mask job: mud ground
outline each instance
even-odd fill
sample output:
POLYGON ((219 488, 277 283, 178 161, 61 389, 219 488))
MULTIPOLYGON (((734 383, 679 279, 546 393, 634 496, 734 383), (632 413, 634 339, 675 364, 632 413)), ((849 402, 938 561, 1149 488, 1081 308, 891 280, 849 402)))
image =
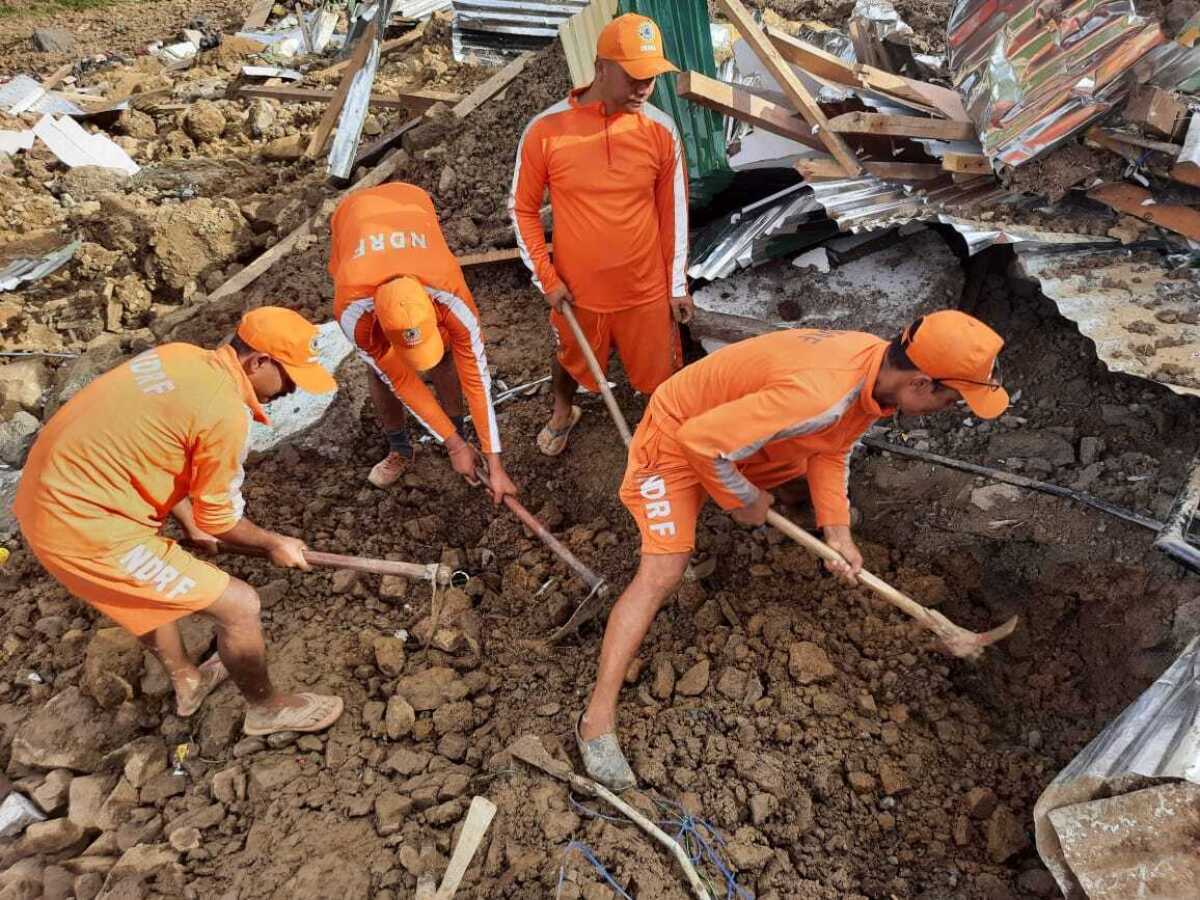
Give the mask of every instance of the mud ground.
MULTIPOLYGON (((221 563, 260 589, 274 677, 283 688, 339 692, 348 711, 328 735, 243 740, 240 697, 226 686, 189 722, 176 718, 158 665, 118 642, 97 618, 46 577, 17 541, 0 577, 0 762, 19 789, 43 798, 54 816, 73 816, 70 783, 100 795, 85 825, 40 848, 0 841, 0 897, 412 897, 419 874, 441 875, 471 796, 488 795, 500 808, 459 896, 481 898, 608 897, 612 893, 568 842, 583 842, 635 898, 685 898, 684 883, 670 861, 633 827, 593 815, 596 808, 503 752, 519 734, 538 733, 551 752, 577 763, 571 729, 594 675, 599 627, 544 653, 529 645, 565 619, 585 591, 532 537, 456 477, 428 444, 402 485, 381 494, 364 477, 385 448, 365 393, 361 364, 350 360, 339 373, 343 388, 324 422, 292 445, 250 461, 245 493, 252 518, 325 550, 455 565, 473 579, 444 605, 445 650, 424 645, 430 598, 426 586, 320 572, 286 573, 232 556, 221 563), (178 744, 189 749, 178 776, 166 764, 178 744)), ((1150 549, 1150 533, 1057 499, 1015 492, 982 509, 973 477, 873 453, 855 457, 851 488, 869 568, 967 627, 983 630, 1019 613, 1019 631, 975 666, 943 658, 898 614, 830 580, 805 553, 766 530, 744 531, 710 507, 699 534, 700 580, 687 583, 655 622, 623 697, 621 733, 644 789, 633 801, 656 817, 701 816, 725 836, 724 856, 740 887, 763 899, 905 898, 990 900, 1057 896, 1029 843, 1033 802, 1057 771, 1164 668, 1200 623, 1192 580, 1150 549)), ((1034 290, 1008 280, 1003 252, 968 270, 963 303, 1009 338, 1003 370, 1015 407, 995 425, 946 418, 888 423, 888 438, 1083 488, 1141 512, 1163 515, 1194 448, 1193 405, 1152 385, 1105 371, 1086 340, 1034 290)), ((258 165, 263 142, 236 126, 205 151, 164 152, 165 158, 242 157, 246 180, 223 178, 205 197, 236 202, 247 229, 216 273, 187 270, 194 287, 172 285, 169 264, 98 209, 85 213, 92 243, 108 252, 108 278, 137 277, 158 306, 121 324, 112 359, 162 337, 216 344, 246 307, 281 303, 322 321, 331 314, 323 232, 229 303, 204 304, 202 294, 317 207, 328 190, 303 166, 258 165), (256 226, 244 203, 261 195, 287 198, 270 223, 256 226), (162 336, 150 331, 158 316, 182 304, 196 314, 162 336)), ((577 554, 619 589, 635 568, 636 530, 615 496, 625 460, 602 405, 593 398, 562 459, 541 458, 532 443, 547 414, 546 397, 518 398, 498 410, 508 465, 525 500, 577 554)), ((400 173, 443 192, 457 247, 489 246, 514 121, 559 96, 545 60, 530 70, 546 93, 509 91, 518 111, 485 105, 466 131, 445 134, 400 173)), ((545 374, 552 346, 542 304, 518 265, 469 270, 498 377, 514 386, 545 374)), ((28 318, 69 346, 87 347, 99 334, 39 312, 86 282, 75 269, 35 296, 28 318)), ((312 126, 318 111, 281 112, 281 132, 312 126)), ((472 82, 419 59, 436 84, 472 82)), ((622 385, 617 396, 633 422, 644 402, 622 385)), ((9 175, 31 193, 41 170, 9 175)), ((203 627, 190 637, 197 654, 212 642, 203 627)), ((154 146, 180 125, 164 116, 154 146)))

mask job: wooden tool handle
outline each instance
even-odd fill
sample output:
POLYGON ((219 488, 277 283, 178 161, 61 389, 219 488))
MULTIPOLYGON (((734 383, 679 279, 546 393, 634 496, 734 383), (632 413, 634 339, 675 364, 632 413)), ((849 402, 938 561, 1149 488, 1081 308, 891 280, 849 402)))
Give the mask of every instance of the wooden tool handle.
POLYGON ((564 301, 561 307, 562 313, 570 327, 612 418, 625 445, 629 445, 631 441, 631 432, 627 423, 609 388, 607 380, 572 310, 569 302, 564 301))
MULTIPOLYGON (((450 585, 452 572, 447 565, 429 565, 352 556, 309 550, 304 550, 305 561, 314 566, 336 568, 382 575, 395 575, 418 579, 429 580, 434 576, 440 585, 450 585)), ((218 545, 221 551, 249 557, 267 558, 268 554, 265 550, 222 543, 218 545)), ((192 542, 183 543, 194 546, 192 542)))

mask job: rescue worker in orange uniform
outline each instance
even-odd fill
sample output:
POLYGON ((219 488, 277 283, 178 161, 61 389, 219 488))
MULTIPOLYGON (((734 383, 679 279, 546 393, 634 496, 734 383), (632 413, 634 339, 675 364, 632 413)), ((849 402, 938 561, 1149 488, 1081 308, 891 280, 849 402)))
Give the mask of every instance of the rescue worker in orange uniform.
POLYGON ((210 692, 230 676, 248 701, 244 733, 257 736, 282 731, 318 731, 333 725, 343 710, 341 698, 310 693, 284 694, 275 688, 269 676, 257 594, 250 585, 201 560, 158 532, 172 512, 191 539, 213 553, 220 542, 263 550, 277 567, 307 569, 304 541, 260 528, 245 517, 241 489, 251 419, 270 424, 261 404, 299 388, 318 394, 335 390, 334 380, 316 358, 317 329, 293 310, 265 306, 244 314, 232 342, 212 352, 186 343, 167 344, 145 352, 96 379, 61 408, 43 428, 28 457, 16 494, 15 513, 30 551, 65 589, 137 636, 163 662, 174 687, 179 717, 192 716, 210 692), (176 621, 195 612, 213 618, 217 627, 218 653, 197 669, 185 653, 176 621))
POLYGON ((490 490, 496 503, 518 491, 502 467, 500 439, 491 397, 491 381, 478 311, 462 272, 443 235, 429 194, 414 185, 398 182, 353 192, 340 203, 332 218, 329 270, 335 283, 334 316, 371 370, 370 392, 389 443, 389 454, 373 468, 367 479, 381 489, 395 483, 415 454, 406 426, 406 407, 422 426, 446 446, 453 469, 475 484, 477 456, 462 434, 464 425, 462 391, 466 394, 472 420, 487 462, 490 490), (435 397, 420 375, 428 371, 439 396, 435 397))
POLYGON ((615 346, 633 387, 648 395, 683 364, 677 322, 689 322, 694 308, 686 283, 688 227, 687 168, 683 146, 672 118, 648 103, 657 75, 678 70, 663 55, 662 35, 652 19, 630 13, 614 19, 599 34, 595 80, 532 119, 520 140, 509 206, 521 254, 551 310, 550 319, 558 347, 552 366, 553 413, 536 441, 544 455, 560 455, 582 411, 571 402, 579 384, 594 392, 599 390, 561 309, 569 303, 603 371, 615 346), (554 217, 553 262, 547 246, 539 210, 547 187, 554 217))
POLYGON ((709 496, 744 526, 761 526, 774 499, 769 490, 805 478, 823 539, 845 559, 825 564, 830 571, 852 585, 863 561, 851 534, 847 467, 852 446, 875 421, 896 411, 909 415, 928 415, 963 401, 981 418, 992 419, 1006 410, 1009 398, 999 382, 996 360, 1004 341, 983 323, 958 311, 942 311, 923 317, 890 342, 865 333, 795 329, 771 333, 729 345, 682 370, 656 390, 631 443, 620 498, 637 522, 642 540, 639 570, 610 613, 602 645, 597 682, 576 730, 581 753, 590 776, 614 789, 629 788, 635 781, 615 734, 618 689, 661 604, 681 581, 694 546, 697 519, 709 496))

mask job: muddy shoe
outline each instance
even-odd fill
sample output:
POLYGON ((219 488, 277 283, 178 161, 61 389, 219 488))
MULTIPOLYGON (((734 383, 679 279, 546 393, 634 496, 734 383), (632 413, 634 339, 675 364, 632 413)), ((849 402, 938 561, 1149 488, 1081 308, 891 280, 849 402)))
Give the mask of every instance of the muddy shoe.
POLYGON ((572 405, 569 423, 560 430, 554 429, 548 423, 539 433, 536 440, 537 445, 541 453, 548 456, 559 456, 566 448, 570 434, 582 416, 582 408, 572 405))
POLYGON ((582 713, 576 723, 575 734, 579 751, 583 760, 585 770, 590 777, 617 793, 630 789, 636 785, 636 778, 624 756, 615 733, 609 732, 585 742, 580 735, 582 713))
POLYGON ((296 732, 309 733, 322 731, 333 725, 343 713, 343 702, 340 697, 307 693, 296 695, 305 701, 303 706, 263 710, 252 708, 247 711, 243 728, 244 733, 249 736, 262 736, 280 732, 296 732))
POLYGON ((218 656, 214 654, 198 668, 202 679, 196 689, 184 697, 177 694, 177 715, 181 718, 188 718, 198 710, 206 698, 218 687, 228 679, 228 672, 218 656))
POLYGON ((398 452, 393 451, 373 467, 368 476, 369 483, 378 488, 388 488, 398 480, 412 460, 398 452))

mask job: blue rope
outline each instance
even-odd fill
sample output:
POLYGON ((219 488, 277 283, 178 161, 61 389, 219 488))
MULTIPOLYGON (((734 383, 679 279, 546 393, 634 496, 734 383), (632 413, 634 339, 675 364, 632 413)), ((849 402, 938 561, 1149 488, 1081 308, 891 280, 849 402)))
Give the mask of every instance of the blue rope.
POLYGON ((627 900, 634 900, 609 873, 605 867, 596 857, 590 848, 581 842, 572 840, 565 848, 563 861, 561 865, 556 893, 556 898, 561 895, 562 886, 565 879, 567 860, 572 850, 577 850, 612 888, 616 895, 627 900))
POLYGON ((663 822, 659 825, 678 828, 673 838, 685 848, 693 865, 702 866, 706 862, 716 869, 725 884, 727 900, 753 900, 753 894, 738 885, 735 876, 719 852, 726 842, 717 828, 707 820, 694 817, 679 805, 659 798, 657 803, 673 817, 663 822))

